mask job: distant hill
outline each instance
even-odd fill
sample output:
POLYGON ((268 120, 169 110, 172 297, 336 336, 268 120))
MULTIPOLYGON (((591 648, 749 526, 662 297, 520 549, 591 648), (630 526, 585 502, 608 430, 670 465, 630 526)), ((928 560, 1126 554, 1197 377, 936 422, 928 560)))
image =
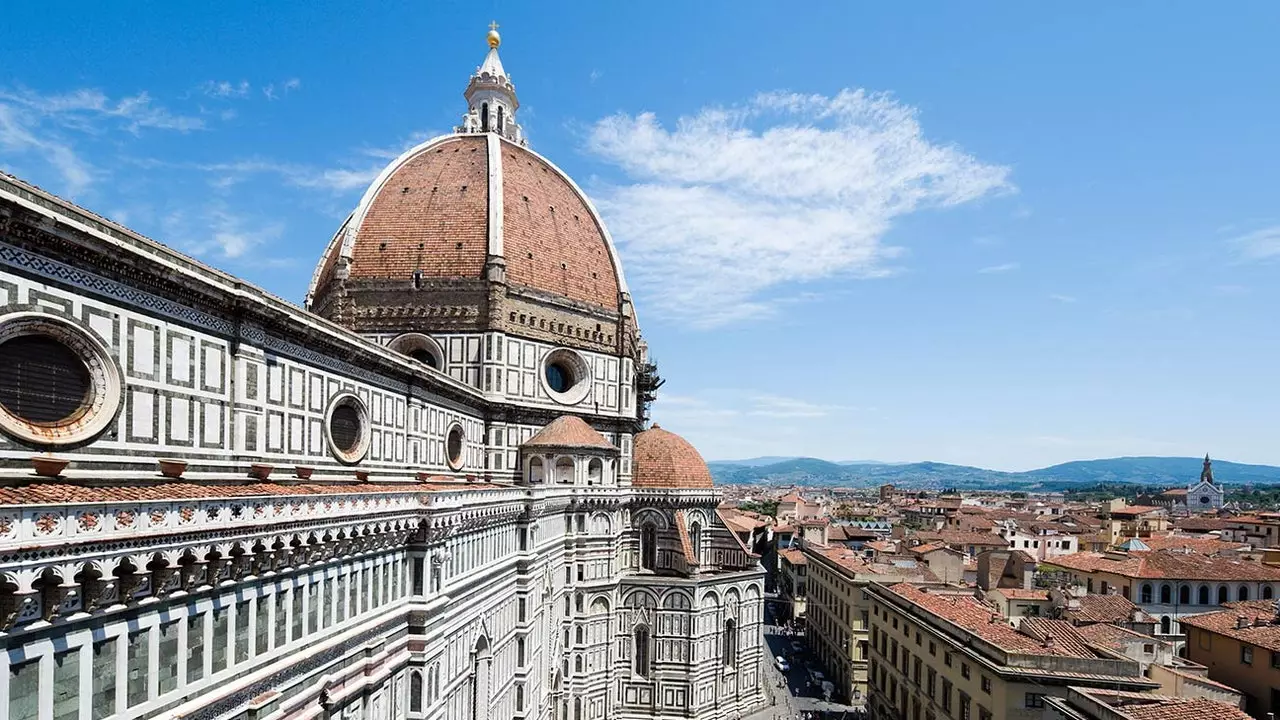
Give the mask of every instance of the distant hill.
MULTIPOLYGON (((757 458, 750 461, 713 461, 708 464, 717 482, 733 484, 791 484, 866 487, 889 483, 903 487, 977 489, 1030 489, 1053 490, 1098 483, 1126 483, 1142 485, 1185 486, 1199 478, 1203 458, 1151 457, 1122 457, 1105 459, 1076 461, 1024 472, 1006 472, 967 466, 930 462, 890 464, 871 462, 836 463, 813 458, 785 458, 773 463, 753 462, 772 458, 757 458)), ((1263 485, 1280 484, 1280 467, 1244 464, 1214 460, 1215 480, 1232 485, 1263 485)))

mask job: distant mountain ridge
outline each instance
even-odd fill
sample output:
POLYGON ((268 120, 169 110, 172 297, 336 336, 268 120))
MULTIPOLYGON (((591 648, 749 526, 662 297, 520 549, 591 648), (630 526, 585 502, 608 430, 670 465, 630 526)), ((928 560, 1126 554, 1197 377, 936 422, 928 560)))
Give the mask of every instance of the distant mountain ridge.
MULTIPOLYGON (((729 484, 792 484, 864 487, 888 483, 905 487, 976 489, 1038 489, 1051 490, 1098 483, 1121 483, 1184 487, 1198 480, 1204 458, 1178 457, 1126 457, 1073 461, 1031 471, 1009 472, 932 462, 890 464, 864 461, 833 462, 807 457, 764 457, 740 461, 712 461, 707 464, 717 482, 729 484)), ((1280 467, 1213 460, 1214 480, 1231 485, 1280 485, 1280 467)))

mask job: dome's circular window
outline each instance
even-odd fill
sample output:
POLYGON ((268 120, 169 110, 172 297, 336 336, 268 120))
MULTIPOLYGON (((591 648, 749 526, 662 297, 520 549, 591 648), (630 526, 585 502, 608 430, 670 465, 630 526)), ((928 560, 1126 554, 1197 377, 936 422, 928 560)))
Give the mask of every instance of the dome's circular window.
POLYGON ((567 348, 557 348, 546 355, 542 364, 542 384, 544 389, 551 398, 562 404, 576 404, 582 401, 590 391, 591 385, 590 365, 580 354, 567 348))
POLYGON ((364 403, 356 394, 344 393, 337 396, 330 402, 326 427, 327 440, 332 454, 341 462, 349 464, 357 463, 364 458, 368 451, 371 431, 368 411, 364 403))
POLYGON ((0 429, 22 441, 37 445, 69 445, 89 440, 105 430, 114 419, 121 403, 122 385, 120 372, 108 349, 97 336, 64 319, 40 313, 19 313, 0 319, 0 412, 0 429))

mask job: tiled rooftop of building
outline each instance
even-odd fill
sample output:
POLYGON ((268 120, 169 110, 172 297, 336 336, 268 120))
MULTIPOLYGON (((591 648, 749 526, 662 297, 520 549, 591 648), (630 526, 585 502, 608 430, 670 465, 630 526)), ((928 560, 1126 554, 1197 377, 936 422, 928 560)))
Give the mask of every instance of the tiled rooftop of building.
POLYGON ((1130 622, 1137 607, 1134 603, 1118 594, 1089 594, 1075 599, 1079 607, 1069 607, 1064 610, 1064 617, 1077 624, 1130 622))
POLYGON ((1225 703, 1203 698, 1182 698, 1132 692, 1120 692, 1109 690, 1089 690, 1073 687, 1074 691, 1094 701, 1109 707, 1125 720, 1205 720, 1211 718, 1215 720, 1252 720, 1248 714, 1225 703))
MULTIPOLYGON (((1091 659, 1099 657, 1097 653, 1088 648, 1082 637, 1068 622, 1055 621, 1033 626, 1039 637, 1034 637, 1010 626, 992 607, 969 596, 960 597, 938 595, 904 582, 891 586, 889 590, 926 611, 1010 653, 1037 656, 1077 657, 1091 659)), ((1023 620, 1024 625, 1034 617, 1023 620)))
POLYGON ((1006 598, 1012 600, 1036 601, 1049 599, 1048 591, 1042 590, 1019 588, 993 588, 993 592, 998 592, 1006 598))
POLYGON ((1280 652, 1280 617, 1277 613, 1276 602, 1267 600, 1232 603, 1227 604, 1224 610, 1180 618, 1183 625, 1210 631, 1246 643, 1275 652, 1280 652))
POLYGON ((1126 643, 1141 642, 1154 645, 1164 643, 1151 636, 1109 623, 1098 623, 1077 627, 1077 631, 1089 642, 1096 646, 1102 646, 1118 652, 1123 652, 1126 648, 1126 643))
POLYGON ((1104 553, 1084 552, 1052 558, 1046 563, 1082 572, 1105 572, 1132 578, 1230 581, 1280 581, 1280 569, 1255 562, 1167 550, 1112 557, 1104 553))
POLYGON ((1187 535, 1154 535, 1141 539, 1152 551, 1166 549, 1182 550, 1186 549, 1202 555, 1214 555, 1220 553, 1232 552, 1248 548, 1248 544, 1221 540, 1209 537, 1199 537, 1187 535))
POLYGON ((843 546, 807 544, 805 550, 822 557, 849 573, 867 579, 873 579, 878 575, 890 581, 907 578, 912 582, 935 582, 939 579, 927 566, 912 559, 906 558, 912 565, 901 564, 892 562, 873 562, 856 551, 843 546))
POLYGON ((807 561, 802 550, 796 549, 786 549, 778 552, 779 555, 789 563, 793 565, 803 565, 807 563, 807 561))
POLYGON ((950 546, 963 546, 1008 547, 1008 541, 994 533, 954 531, 945 531, 915 533, 914 537, 924 542, 940 542, 950 546))
POLYGON ((1165 512, 1165 509, 1157 506, 1136 505, 1132 505, 1110 511, 1111 516, 1131 517, 1158 512, 1165 512))

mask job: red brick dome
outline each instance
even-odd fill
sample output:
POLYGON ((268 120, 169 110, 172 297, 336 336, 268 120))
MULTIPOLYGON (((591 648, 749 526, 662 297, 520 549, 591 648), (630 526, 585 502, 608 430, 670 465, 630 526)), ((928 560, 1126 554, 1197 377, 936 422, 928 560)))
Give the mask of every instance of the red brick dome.
POLYGON ((341 265, 347 281, 404 286, 415 277, 424 280, 485 280, 487 260, 502 257, 507 284, 617 311, 625 285, 615 251, 605 227, 589 201, 569 177, 544 158, 522 146, 491 133, 444 135, 406 152, 383 171, 329 245, 313 277, 307 305, 312 306, 329 292, 341 265))
POLYGON ((633 452, 632 485, 636 487, 655 488, 713 488, 713 479, 705 462, 700 454, 690 443, 680 436, 656 425, 634 436, 633 452))

